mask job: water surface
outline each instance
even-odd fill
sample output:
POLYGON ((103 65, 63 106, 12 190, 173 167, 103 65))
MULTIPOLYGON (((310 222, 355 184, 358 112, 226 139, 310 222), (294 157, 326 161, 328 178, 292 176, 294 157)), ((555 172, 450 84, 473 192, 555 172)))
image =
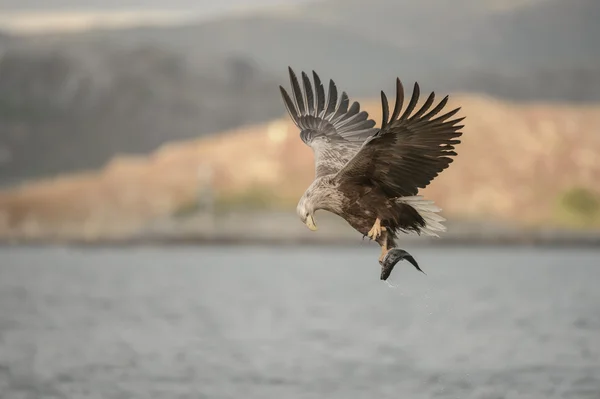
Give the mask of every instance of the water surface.
POLYGON ((0 398, 133 398, 145 399, 156 398, 381 398, 600 398, 600 252, 573 250, 433 248, 409 248, 429 275, 425 276, 406 264, 399 264, 390 279, 394 289, 379 281, 378 248, 363 243, 356 248, 266 247, 186 247, 118 249, 0 248, 0 398))

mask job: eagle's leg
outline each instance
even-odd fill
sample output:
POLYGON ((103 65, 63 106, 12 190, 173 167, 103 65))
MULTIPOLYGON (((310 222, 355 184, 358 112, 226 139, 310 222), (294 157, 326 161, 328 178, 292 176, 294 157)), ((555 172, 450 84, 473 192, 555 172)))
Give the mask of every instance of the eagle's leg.
POLYGON ((380 218, 376 218, 374 224, 371 229, 368 233, 368 237, 375 241, 379 236, 381 236, 382 232, 386 230, 385 227, 382 227, 380 218))
POLYGON ((388 252, 389 250, 387 246, 387 232, 384 232, 382 236, 383 238, 381 244, 380 242, 381 248, 381 254, 379 258, 379 263, 381 264, 385 256, 388 252))
POLYGON ((382 233, 378 239, 377 240, 378 243, 381 247, 381 254, 379 258, 379 263, 382 264, 383 260, 387 254, 395 245, 394 241, 392 237, 389 237, 389 234, 387 230, 386 230, 384 226, 382 229, 382 233))

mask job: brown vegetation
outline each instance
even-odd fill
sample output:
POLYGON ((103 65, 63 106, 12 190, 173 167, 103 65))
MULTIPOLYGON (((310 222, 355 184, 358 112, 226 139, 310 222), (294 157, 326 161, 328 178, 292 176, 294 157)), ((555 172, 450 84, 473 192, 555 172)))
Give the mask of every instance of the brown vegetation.
MULTIPOLYGON (((157 218, 169 217, 196 202, 203 183, 211 186, 219 202, 232 204, 238 197, 250 202, 253 195, 273 205, 286 206, 292 212, 297 199, 312 180, 314 173, 312 151, 300 141, 296 129, 286 117, 268 124, 242 128, 199 140, 170 143, 147 157, 118 157, 98 173, 86 173, 30 183, 0 193, 0 234, 4 237, 76 237, 127 236, 157 218)), ((457 218, 486 218, 520 224, 547 224, 566 223, 561 210, 564 194, 573 189, 584 189, 592 197, 600 195, 600 106, 507 103, 484 97, 454 96, 450 104, 462 106, 461 115, 466 116, 463 141, 458 148, 459 155, 449 169, 443 173, 422 193, 443 207, 445 216, 457 218)), ((380 104, 375 101, 362 101, 375 120, 380 119, 380 104)))

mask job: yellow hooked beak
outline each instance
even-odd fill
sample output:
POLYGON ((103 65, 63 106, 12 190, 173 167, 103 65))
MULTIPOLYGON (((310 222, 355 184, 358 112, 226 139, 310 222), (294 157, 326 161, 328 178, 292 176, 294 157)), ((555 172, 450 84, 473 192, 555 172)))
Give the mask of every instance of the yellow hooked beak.
POLYGON ((317 227, 313 218, 312 215, 309 215, 306 220, 305 223, 308 228, 312 231, 316 231, 317 229, 317 227))

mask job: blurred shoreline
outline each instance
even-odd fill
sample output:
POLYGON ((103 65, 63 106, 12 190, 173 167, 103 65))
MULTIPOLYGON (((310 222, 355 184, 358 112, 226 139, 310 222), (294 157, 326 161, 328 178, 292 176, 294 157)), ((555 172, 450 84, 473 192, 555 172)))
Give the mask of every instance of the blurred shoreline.
MULTIPOLYGON (((84 246, 100 247, 105 246, 160 246, 215 245, 320 246, 352 246, 363 245, 377 247, 376 243, 363 238, 357 232, 336 216, 324 214, 318 215, 319 231, 310 232, 293 214, 272 212, 254 212, 250 213, 233 213, 216 217, 208 215, 201 215, 178 221, 171 219, 155 222, 138 232, 123 236, 36 237, 22 238, 1 237, 0 246, 18 245, 22 246, 55 245, 84 246)), ((415 234, 400 234, 397 241, 399 246, 515 246, 600 248, 600 230, 572 230, 559 228, 553 229, 548 227, 527 229, 474 221, 449 221, 445 223, 448 230, 439 237, 419 236, 415 234)))

